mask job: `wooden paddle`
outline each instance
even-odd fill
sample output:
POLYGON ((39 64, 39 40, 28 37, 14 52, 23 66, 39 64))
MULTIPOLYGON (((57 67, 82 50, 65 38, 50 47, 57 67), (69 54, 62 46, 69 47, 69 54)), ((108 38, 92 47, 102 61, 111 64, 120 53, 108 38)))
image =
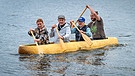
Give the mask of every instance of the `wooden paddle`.
POLYGON ((82 12, 77 19, 75 23, 76 24, 78 19, 83 15, 87 8, 86 6, 85 8, 82 12))
MULTIPOLYGON (((39 47, 37 42, 35 42, 36 45, 38 50, 38 54, 43 54, 43 51, 42 53, 39 47)), ((33 31, 30 31, 34 40, 36 39, 33 33, 33 31)))
POLYGON ((92 44, 91 40, 88 36, 81 32, 80 31, 78 27, 76 26, 74 22, 71 22, 75 27, 81 34, 86 43, 91 46, 92 44))
MULTIPOLYGON (((66 48, 66 47, 62 39, 60 37, 59 40, 61 47, 65 52, 66 48)), ((56 26, 56 31, 58 35, 59 37, 60 35, 58 31, 58 28, 56 26)))

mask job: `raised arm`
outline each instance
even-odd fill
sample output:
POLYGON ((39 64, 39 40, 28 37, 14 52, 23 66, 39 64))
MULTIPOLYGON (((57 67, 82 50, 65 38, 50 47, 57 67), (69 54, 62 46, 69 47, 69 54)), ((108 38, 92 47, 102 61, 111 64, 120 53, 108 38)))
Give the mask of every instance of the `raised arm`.
POLYGON ((85 6, 90 10, 92 16, 93 14, 99 22, 100 20, 100 16, 93 10, 95 9, 93 9, 88 5, 85 6))

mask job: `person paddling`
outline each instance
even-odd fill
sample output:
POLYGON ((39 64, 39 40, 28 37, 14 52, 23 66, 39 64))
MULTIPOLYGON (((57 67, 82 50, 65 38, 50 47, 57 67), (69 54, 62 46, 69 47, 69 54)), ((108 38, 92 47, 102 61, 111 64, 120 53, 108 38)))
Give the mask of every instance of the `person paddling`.
POLYGON ((37 28, 34 29, 30 28, 30 31, 27 33, 31 36, 32 36, 31 31, 32 31, 36 39, 34 39, 34 42, 36 42, 40 45, 47 44, 49 43, 49 38, 47 29, 44 24, 43 20, 40 18, 38 20, 37 18, 36 25, 37 23, 37 28))
POLYGON ((86 5, 86 6, 90 11, 91 12, 90 17, 92 21, 88 24, 88 27, 91 29, 93 40, 103 39, 107 38, 106 37, 104 30, 104 24, 102 18, 98 15, 98 11, 94 11, 89 5, 86 5))
MULTIPOLYGON (((78 31, 75 27, 71 29, 71 33, 73 34, 74 32, 75 34, 76 41, 84 41, 84 40, 81 34, 82 33, 86 34, 88 37, 92 37, 91 36, 90 28, 86 25, 85 24, 85 18, 84 17, 80 17, 77 21, 79 26, 77 26, 80 31, 78 31), (80 34, 80 32, 81 32, 81 33, 80 34)), ((74 21, 70 21, 71 25, 72 26, 73 26, 72 22, 74 21)))
POLYGON ((59 15, 58 18, 58 23, 53 25, 51 29, 50 37, 54 37, 54 43, 58 43, 59 42, 59 38, 60 38, 65 42, 69 42, 70 41, 69 38, 71 33, 70 24, 66 22, 65 16, 63 15, 59 15), (60 35, 59 37, 56 30, 57 29, 58 29, 58 31, 60 35), (56 28, 56 27, 57 27, 58 28, 56 28))

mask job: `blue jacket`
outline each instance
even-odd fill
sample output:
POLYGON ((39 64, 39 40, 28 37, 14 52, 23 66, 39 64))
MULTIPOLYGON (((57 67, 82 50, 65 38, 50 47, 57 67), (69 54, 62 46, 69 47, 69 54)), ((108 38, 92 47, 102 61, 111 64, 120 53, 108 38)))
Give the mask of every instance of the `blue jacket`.
MULTIPOLYGON (((69 23, 66 23, 61 29, 59 32, 60 35, 64 37, 64 41, 63 39, 64 42, 69 42, 71 40, 69 40, 71 32, 70 25, 69 23)), ((57 43, 59 42, 59 39, 57 34, 56 29, 52 29, 50 35, 50 37, 54 37, 54 42, 57 43)), ((58 29, 58 23, 56 24, 57 26, 58 29)))

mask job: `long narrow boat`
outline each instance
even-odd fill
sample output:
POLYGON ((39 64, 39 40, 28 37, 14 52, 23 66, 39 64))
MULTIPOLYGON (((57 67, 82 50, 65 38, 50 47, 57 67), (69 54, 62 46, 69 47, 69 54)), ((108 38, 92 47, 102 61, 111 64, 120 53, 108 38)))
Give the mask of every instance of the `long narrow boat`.
POLYGON ((42 51, 43 54, 56 54, 60 53, 71 52, 79 50, 91 50, 104 47, 108 45, 114 45, 118 44, 118 39, 115 37, 108 37, 108 39, 96 40, 92 40, 92 45, 91 46, 86 43, 85 41, 75 42, 76 41, 72 42, 64 43, 64 44, 66 47, 66 49, 62 49, 61 45, 59 44, 51 44, 43 45, 39 45, 37 49, 37 46, 34 44, 24 45, 20 45, 18 51, 19 54, 38 54, 38 49, 39 47, 40 51, 42 51))

